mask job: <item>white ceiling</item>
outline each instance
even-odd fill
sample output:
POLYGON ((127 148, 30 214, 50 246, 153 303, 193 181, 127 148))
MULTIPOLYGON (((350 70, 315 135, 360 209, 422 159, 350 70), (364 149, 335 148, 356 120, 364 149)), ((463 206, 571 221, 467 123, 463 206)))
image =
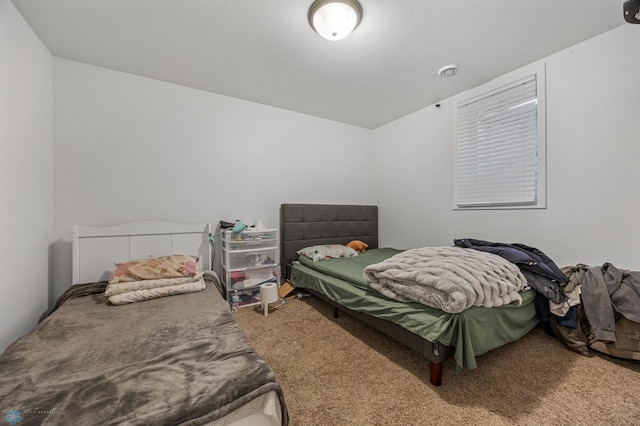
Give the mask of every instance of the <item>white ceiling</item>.
POLYGON ((312 0, 13 0, 14 4, 54 56, 152 78, 368 128, 374 128, 621 25, 625 25, 620 0, 359 0, 365 12, 360 26, 345 40, 333 42, 324 40, 311 29, 307 20, 307 12, 312 0), (459 64, 459 75, 447 79, 437 76, 437 69, 451 63, 459 64))

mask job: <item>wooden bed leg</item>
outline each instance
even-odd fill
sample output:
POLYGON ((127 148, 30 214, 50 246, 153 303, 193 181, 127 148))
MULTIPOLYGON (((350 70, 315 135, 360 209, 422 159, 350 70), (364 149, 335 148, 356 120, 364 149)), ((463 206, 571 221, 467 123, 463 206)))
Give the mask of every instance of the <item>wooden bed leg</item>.
POLYGON ((339 311, 337 307, 334 307, 333 319, 334 318, 339 318, 339 311))
POLYGON ((433 386, 439 386, 442 384, 443 364, 442 362, 438 363, 430 362, 430 381, 433 386))

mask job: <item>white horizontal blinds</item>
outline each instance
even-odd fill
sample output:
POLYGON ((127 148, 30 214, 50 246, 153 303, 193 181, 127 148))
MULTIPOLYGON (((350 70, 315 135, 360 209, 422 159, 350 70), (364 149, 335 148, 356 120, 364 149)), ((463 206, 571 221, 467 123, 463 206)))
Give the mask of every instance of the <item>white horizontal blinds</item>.
POLYGON ((531 75, 524 79, 458 105, 457 185, 457 207, 524 205, 537 204, 538 168, 538 136, 536 75, 531 75))

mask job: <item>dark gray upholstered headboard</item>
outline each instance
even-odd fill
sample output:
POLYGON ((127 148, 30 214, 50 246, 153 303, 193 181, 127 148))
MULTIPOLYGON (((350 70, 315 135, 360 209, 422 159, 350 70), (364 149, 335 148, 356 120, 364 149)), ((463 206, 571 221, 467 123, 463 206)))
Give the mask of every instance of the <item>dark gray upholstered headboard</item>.
POLYGON ((378 248, 378 206, 358 205, 302 204, 282 204, 280 210, 280 235, 281 239, 280 252, 280 257, 282 269, 282 279, 290 278, 291 264, 298 258, 297 251, 308 246, 324 244, 346 244, 353 240, 360 240, 368 244, 369 248, 378 248))

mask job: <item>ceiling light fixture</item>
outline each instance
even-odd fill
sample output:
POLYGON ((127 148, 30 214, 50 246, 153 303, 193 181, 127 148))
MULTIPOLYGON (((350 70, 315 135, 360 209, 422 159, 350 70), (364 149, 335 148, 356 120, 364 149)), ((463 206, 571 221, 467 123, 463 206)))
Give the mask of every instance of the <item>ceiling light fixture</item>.
POLYGON ((438 74, 442 77, 450 77, 455 76, 458 72, 458 66, 454 64, 450 64, 443 67, 438 70, 438 74))
POLYGON ((343 39, 349 35, 359 24, 362 18, 362 8, 357 0, 315 0, 310 7, 308 14, 308 19, 311 26, 319 35, 328 40, 335 41, 343 39))

